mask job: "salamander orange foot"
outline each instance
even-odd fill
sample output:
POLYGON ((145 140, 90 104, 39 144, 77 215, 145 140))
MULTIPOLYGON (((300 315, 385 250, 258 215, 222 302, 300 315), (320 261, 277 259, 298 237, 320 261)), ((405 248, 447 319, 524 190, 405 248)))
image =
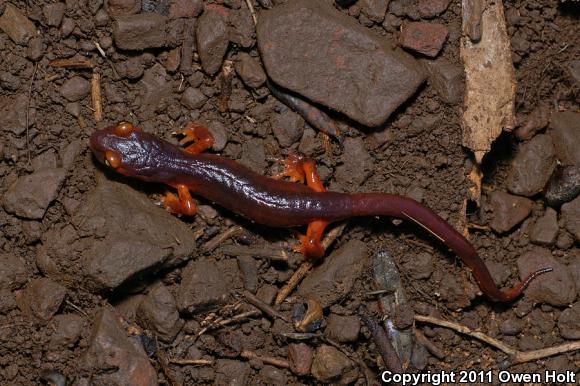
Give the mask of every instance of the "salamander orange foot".
POLYGON ((202 152, 214 145, 214 139, 212 135, 206 127, 198 123, 188 122, 185 127, 175 133, 176 134, 182 134, 185 136, 179 141, 181 145, 185 145, 191 142, 191 144, 185 147, 185 151, 193 154, 197 154, 202 152))
POLYGON ((314 160, 310 158, 304 157, 292 151, 284 162, 284 171, 273 176, 274 179, 280 179, 287 177, 293 182, 306 182, 307 186, 315 191, 320 192, 326 191, 317 172, 314 160))
POLYGON ((324 256, 325 250, 321 243, 323 233, 329 222, 321 220, 317 220, 310 223, 308 226, 306 235, 298 235, 300 243, 293 248, 294 251, 302 253, 307 259, 318 259, 324 256))
POLYGON ((179 215, 193 216, 196 212, 196 203, 192 198, 188 189, 185 185, 177 185, 178 192, 178 196, 172 193, 168 192, 162 201, 166 210, 171 213, 179 215))

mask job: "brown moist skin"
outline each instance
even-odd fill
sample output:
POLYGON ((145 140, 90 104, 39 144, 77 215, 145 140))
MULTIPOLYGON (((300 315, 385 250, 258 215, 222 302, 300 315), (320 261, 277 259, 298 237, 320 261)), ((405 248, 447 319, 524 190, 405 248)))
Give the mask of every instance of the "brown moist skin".
MULTIPOLYGON (((413 221, 428 231, 456 253, 469 268, 482 292, 492 300, 504 302, 517 298, 532 280, 540 274, 551 271, 549 267, 534 272, 513 288, 502 291, 495 284, 488 269, 468 240, 430 209, 409 198, 383 193, 349 194, 314 190, 304 185, 270 178, 256 173, 237 162, 214 154, 193 154, 158 137, 133 128, 119 135, 118 126, 94 132, 90 139, 90 147, 98 160, 112 167, 119 173, 146 181, 163 183, 179 189, 185 187, 192 192, 257 223, 274 227, 290 227, 316 223, 312 235, 309 229, 310 242, 320 249, 320 239, 325 226, 329 223, 357 216, 389 216, 413 221)), ((319 258, 319 252, 308 253, 306 246, 303 253, 319 258)))

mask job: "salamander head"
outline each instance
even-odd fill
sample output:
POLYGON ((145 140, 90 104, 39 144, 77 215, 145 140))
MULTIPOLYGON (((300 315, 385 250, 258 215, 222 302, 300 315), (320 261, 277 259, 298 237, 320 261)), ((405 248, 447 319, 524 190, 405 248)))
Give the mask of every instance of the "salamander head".
POLYGON ((91 135, 89 145, 97 160, 109 167, 122 174, 143 179, 149 179, 155 174, 159 164, 157 154, 161 145, 160 140, 153 135, 143 132, 138 128, 127 122, 121 122, 115 126, 96 131, 91 135))

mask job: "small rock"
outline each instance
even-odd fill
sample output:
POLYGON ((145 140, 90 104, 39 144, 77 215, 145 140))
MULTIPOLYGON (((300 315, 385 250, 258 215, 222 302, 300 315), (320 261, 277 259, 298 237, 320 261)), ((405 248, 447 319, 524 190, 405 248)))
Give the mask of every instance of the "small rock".
POLYGON ((8 72, 0 72, 0 87, 6 90, 11 91, 15 91, 20 87, 21 83, 20 78, 8 72))
POLYGON ((16 44, 25 45, 31 37, 36 36, 36 29, 33 23, 17 8, 8 2, 5 8, 3 15, 0 18, 0 30, 4 31, 16 44))
POLYGON ((249 54, 245 53, 239 53, 235 66, 235 70, 242 80, 247 87, 253 88, 257 88, 261 86, 265 83, 266 79, 266 75, 263 69, 256 59, 252 58, 249 54))
MULTIPOLYGON (((95 23, 97 26, 104 27, 110 22, 110 18, 108 14, 105 9, 101 8, 95 15, 95 23)), ((111 37, 107 35, 108 36, 102 36, 99 40, 101 47, 105 50, 112 46, 113 41, 111 37)))
POLYGON ((429 78, 428 79, 429 84, 432 85, 438 94, 445 103, 452 105, 459 103, 462 99, 464 86, 463 77, 464 72, 463 68, 445 59, 440 58, 436 60, 423 60, 422 62, 425 66, 427 70, 429 78))
POLYGON ((5 195, 3 204, 6 211, 17 216, 29 219, 42 219, 49 205, 56 197, 64 181, 66 174, 65 170, 61 168, 47 168, 35 172, 31 174, 19 177, 14 184, 11 185, 5 195))
POLYGON ((524 324, 522 320, 514 316, 514 317, 505 320, 501 322, 499 328, 502 334, 509 336, 514 336, 520 333, 524 329, 524 324))
POLYGON ((216 209, 209 205, 198 205, 197 209, 197 213, 200 217, 206 221, 211 220, 217 217, 218 213, 216 209))
POLYGON ((245 141, 242 145, 242 153, 239 162, 259 173, 263 173, 267 165, 265 152, 264 148, 264 144, 262 140, 255 138, 245 141))
POLYGON ((174 0, 170 6, 169 11, 169 18, 193 18, 198 16, 202 12, 203 8, 203 0, 174 0))
POLYGON ((113 24, 113 36, 115 43, 120 49, 129 50, 142 50, 150 48, 155 48, 164 47, 167 39, 166 28, 166 17, 155 13, 140 13, 142 14, 123 16, 117 16, 113 24))
POLYGON ((19 288, 27 282, 28 278, 28 272, 24 263, 15 254, 1 253, 0 256, 0 289, 8 289, 13 290, 19 288))
POLYGON ((232 43, 244 48, 250 48, 255 42, 254 34, 255 28, 250 11, 247 7, 242 7, 239 9, 233 9, 229 11, 229 16, 228 21, 231 28, 229 28, 228 38, 232 43))
POLYGON ((336 384, 348 384, 354 382, 358 377, 359 373, 356 364, 334 347, 326 345, 321 345, 316 350, 311 369, 312 376, 318 381, 320 382, 336 384))
POLYGON ((563 112, 557 112, 552 115, 549 134, 551 135, 555 148, 557 158, 565 165, 575 165, 580 167, 580 113, 571 111, 567 111, 563 112))
POLYGON ((257 297, 265 303, 269 305, 272 305, 277 294, 278 290, 278 288, 274 286, 266 284, 267 285, 262 285, 259 289, 256 294, 257 297))
POLYGON ((18 303, 14 294, 11 290, 7 289, 0 289, 0 315, 5 315, 18 307, 18 303))
POLYGON ((50 344, 55 347, 65 347, 74 345, 78 340, 80 338, 83 326, 83 318, 75 314, 62 314, 60 315, 55 315, 53 319, 54 326, 54 332, 51 337, 50 344))
POLYGON ((544 190, 544 196, 548 204, 553 207, 557 207, 576 198, 580 193, 580 166, 568 165, 570 166, 558 166, 550 178, 544 190))
POLYGON ((426 252, 422 252, 417 255, 411 259, 404 265, 405 271, 409 273, 413 279, 428 279, 431 275, 433 271, 434 267, 433 262, 433 255, 426 252))
POLYGON ((533 243, 546 246, 551 246, 555 243, 559 228, 557 220, 557 212, 549 206, 543 216, 538 219, 532 228, 530 234, 530 239, 533 243))
POLYGON ((267 73, 274 83, 284 88, 297 93, 309 100, 337 111, 364 125, 373 127, 383 124, 395 109, 411 96, 424 80, 424 75, 417 64, 410 56, 399 50, 393 50, 393 46, 389 41, 357 23, 352 17, 342 13, 325 1, 296 0, 261 12, 257 27, 257 39, 261 57, 267 73), (386 92, 386 90, 397 90, 397 92, 386 92))
POLYGON ((208 125, 208 130, 212 135, 214 139, 214 143, 211 149, 217 152, 222 151, 225 147, 228 141, 228 131, 224 124, 216 120, 212 120, 208 125))
POLYGON ((238 360, 222 359, 218 359, 216 362, 215 369, 216 375, 214 381, 214 383, 218 385, 239 386, 244 386, 249 384, 248 382, 251 372, 250 364, 238 360))
POLYGON ((372 172, 374 164, 373 160, 369 153, 366 149, 362 138, 357 137, 355 138, 347 138, 344 142, 343 154, 341 156, 341 165, 336 168, 335 177, 336 183, 346 187, 355 187, 361 185, 369 177, 372 172))
POLYGON ((573 234, 576 239, 576 241, 580 241, 580 196, 570 202, 563 204, 561 210, 561 216, 565 226, 568 231, 573 234))
POLYGON ((239 282, 237 263, 233 260, 224 260, 217 262, 202 260, 190 262, 185 268, 182 273, 182 280, 177 293, 177 303, 180 311, 190 313, 197 313, 209 307, 216 307, 225 303, 228 299, 230 290, 239 282))
POLYGON ((86 97, 90 92, 90 82, 83 78, 78 76, 76 76, 66 80, 61 87, 60 91, 62 96, 70 102, 78 101, 86 97))
POLYGON ((527 116, 521 126, 520 126, 514 131, 514 135, 521 140, 528 140, 532 138, 536 133, 546 127, 548 124, 550 116, 550 110, 548 106, 543 104, 540 104, 527 116))
POLYGON ((576 302, 566 309, 561 313, 558 319, 558 327, 560 331, 561 336, 566 339, 572 340, 576 340, 580 339, 580 302, 576 302))
POLYGON ((26 56, 31 60, 34 62, 36 62, 43 58, 44 52, 43 43, 41 38, 37 37, 34 37, 29 40, 27 48, 26 56))
POLYGON ((325 330, 325 335, 331 339, 335 340, 341 343, 351 343, 357 341, 360 330, 360 321, 358 317, 354 316, 343 316, 335 314, 331 314, 327 320, 327 326, 325 330))
POLYGON ((287 384, 286 373, 282 370, 270 365, 265 365, 260 371, 258 377, 267 385, 282 385, 287 384))
POLYGON ((310 346, 304 343, 290 343, 288 346, 288 359, 290 363, 290 367, 291 371, 297 375, 301 376, 305 376, 309 375, 313 359, 313 351, 310 346))
POLYGON ((577 86, 580 86, 580 60, 572 60, 567 63, 567 66, 571 77, 575 80, 577 86))
POLYGON ((24 313, 39 319, 45 322, 49 321, 58 310, 66 295, 66 288, 59 284, 47 278, 41 278, 31 280, 21 294, 20 302, 20 307, 24 313))
POLYGON ((529 197, 534 195, 541 191, 548 181, 556 165, 556 159, 554 153, 554 148, 550 136, 543 134, 536 136, 526 143, 520 144, 518 151, 511 164, 511 168, 506 181, 507 188, 512 193, 529 197))
POLYGON ((116 17, 119 16, 130 15, 135 14, 141 11, 142 7, 142 0, 107 0, 105 3, 109 14, 116 17))
POLYGON ((546 303, 555 306, 565 306, 571 303, 576 297, 576 290, 574 281, 568 268, 554 259, 549 250, 538 248, 524 254, 518 258, 517 263, 520 274, 522 280, 532 272, 540 269, 550 267, 553 271, 541 275, 531 282, 525 293, 526 297, 532 301, 546 303))
MULTIPOLYGON (((567 232, 565 230, 564 232, 560 232, 558 238, 556 242, 556 246, 558 249, 565 250, 571 248, 575 241, 574 237, 567 232)), ((580 276, 579 279, 580 281, 580 276)))
POLYGON ((361 7, 361 13, 367 17, 372 21, 377 23, 381 23, 385 16, 389 2, 391 0, 360 0, 357 5, 361 7))
POLYGON ((43 12, 47 25, 55 27, 59 27, 62 21, 66 7, 66 3, 52 3, 44 6, 43 8, 43 12))
POLYGON ((145 71, 142 79, 137 83, 143 96, 142 105, 142 112, 147 116, 152 114, 157 111, 163 111, 166 109, 168 102, 172 96, 172 86, 166 79, 167 74, 165 69, 161 64, 157 63, 152 67, 145 71))
POLYGON ((300 139, 304 130, 304 120, 300 115, 287 108, 279 114, 276 114, 272 122, 272 130, 280 146, 285 148, 289 147, 300 139))
POLYGON ((402 47, 412 50, 430 57, 436 57, 442 48, 448 35, 448 29, 442 24, 419 22, 412 22, 403 25, 399 41, 402 47))
POLYGON ((426 348, 422 345, 418 344, 414 344, 412 353, 411 358, 411 365, 416 369, 420 371, 424 370, 427 366, 429 357, 429 353, 426 348))
POLYGON ((183 326, 184 322, 179 316, 176 304, 175 299, 166 286, 158 285, 151 289, 145 298, 140 304, 137 310, 137 316, 144 326, 154 331, 161 341, 168 343, 172 342, 183 326))
POLYGON ((119 317, 111 306, 107 305, 98 313, 92 329, 89 347, 83 358, 85 370, 92 375, 91 383, 106 385, 149 386, 158 386, 157 374, 150 362, 142 346, 128 337, 120 322, 119 317))
POLYGON ((497 233, 503 233, 510 230, 525 219, 531 212, 533 202, 526 198, 511 195, 507 193, 499 191, 493 191, 490 197, 490 204, 493 218, 489 223, 490 227, 497 233))
POLYGON ((238 256, 237 259, 239 268, 242 274, 242 278, 245 288, 252 293, 256 293, 258 284, 258 267, 254 258, 250 256, 238 256))
POLYGON ((192 110, 195 110, 200 108, 204 105, 208 98, 198 89, 191 87, 187 87, 184 91, 181 97, 181 103, 186 107, 192 110))
MULTIPOLYGON (((580 250, 576 250, 575 249, 576 253, 573 257, 571 262, 568 267, 575 283, 580 283, 580 250)), ((580 299, 580 284, 577 285, 578 299, 580 299)))
POLYGON ((207 6, 204 12, 198 20, 196 33, 198 54, 200 56, 202 67, 208 75, 214 75, 221 67, 224 56, 227 50, 228 44, 227 10, 221 6, 213 5, 207 6))
POLYGON ((417 8, 419 12, 419 15, 423 18, 432 18, 437 16, 444 12, 447 8, 449 4, 450 0, 419 0, 417 4, 417 8))
POLYGON ((167 71, 171 73, 175 72, 178 68, 180 64, 180 48, 175 48, 168 53, 165 62, 165 67, 167 71))
POLYGON ((315 268, 311 272, 303 281, 297 293, 304 298, 311 297, 315 297, 319 302, 323 308, 327 307, 340 299, 350 293, 355 280, 365 268, 368 262, 368 252, 366 246, 363 242, 355 240, 351 240, 325 258, 323 263, 315 268))
MULTIPOLYGON (((9 131, 18 136, 22 135, 26 129, 27 117, 26 113, 28 100, 26 94, 18 94, 13 97, 4 97, 0 96, 0 130, 9 131)), ((35 122, 36 110, 31 108, 29 113, 28 120, 29 127, 35 122)))

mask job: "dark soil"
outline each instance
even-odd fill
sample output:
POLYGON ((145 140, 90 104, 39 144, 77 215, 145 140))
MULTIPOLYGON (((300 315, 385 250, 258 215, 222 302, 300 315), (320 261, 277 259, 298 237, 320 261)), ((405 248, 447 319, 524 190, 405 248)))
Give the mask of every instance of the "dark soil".
MULTIPOLYGON (((578 168, 565 154, 580 154, 580 141, 559 145, 528 146, 532 137, 566 129, 580 131, 573 115, 561 129, 550 123, 555 113, 580 111, 580 5, 575 1, 513 1, 504 3, 518 82, 516 109, 520 131, 503 133, 485 159, 481 207, 469 202, 467 219, 462 215, 468 195, 467 171, 473 161, 461 144, 461 103, 427 82, 379 128, 368 129, 333 113, 344 138, 342 144, 317 131, 270 94, 265 84, 253 25, 245 1, 121 0, 69 1, 65 3, 0 0, 0 14, 17 11, 25 20, 12 17, 0 31, 0 383, 8 385, 251 384, 378 383, 385 364, 367 326, 359 319, 362 310, 378 320, 382 315, 374 295, 373 264, 384 250, 396 261, 408 303, 390 316, 401 330, 411 331, 413 312, 455 321, 496 338, 524 352, 580 340, 580 273, 578 172, 568 168, 560 197, 550 198, 551 209, 540 191, 522 193, 513 187, 516 154, 534 149, 549 170, 537 171, 547 180, 559 160, 565 167, 578 168), (196 218, 175 218, 157 206, 167 187, 126 180, 98 165, 86 143, 91 132, 125 120, 175 143, 172 133, 191 120, 205 123, 217 139, 211 151, 236 159, 259 172, 273 175, 280 170, 270 161, 295 149, 315 159, 322 178, 330 190, 351 192, 378 191, 410 196, 431 208, 459 230, 470 224, 470 239, 502 287, 513 285, 531 268, 549 262, 557 274, 511 304, 494 304, 481 295, 466 266, 429 234, 410 223, 372 218, 351 220, 327 253, 331 260, 314 269, 286 302, 273 308, 284 319, 261 314, 244 301, 244 289, 269 304, 301 263, 301 256, 290 251, 296 240, 292 232, 255 225, 201 199, 196 218), (103 119, 97 123, 91 94, 96 73, 100 78, 103 119), (226 319, 253 310, 245 319, 205 331, 218 318, 226 319), (203 23, 217 40, 193 38, 197 23, 203 23), (522 219, 503 218, 498 211, 507 201, 522 219), (211 55, 222 49, 232 74, 224 76, 222 60, 211 55), (323 309, 312 321, 303 319, 316 312, 313 297, 323 309), (53 60, 77 60, 77 65, 56 66, 53 60), (209 364, 173 363, 183 360, 207 360, 209 364), (276 261, 271 255, 291 256, 287 262, 276 261), (136 22, 125 15, 148 13, 136 22), (223 23, 224 37, 212 28, 223 23), (293 313, 302 331, 291 324, 293 313), (196 52, 199 43, 210 52, 196 52), (305 330, 315 335, 294 336, 305 330)), ((381 1, 361 0, 341 11, 365 27, 397 42, 401 23, 424 20, 445 25, 449 35, 437 59, 408 51, 422 61, 443 59, 460 67, 461 4, 453 0, 443 12, 439 1, 392 0, 384 16, 381 1)), ((416 327, 444 354, 436 357, 417 344, 407 371, 501 370, 508 355, 477 340, 437 326, 416 323, 416 327)), ((575 351, 509 367, 510 372, 579 372, 580 352, 575 351)), ((258 16, 264 7, 277 6, 285 1, 251 1, 258 16)))

